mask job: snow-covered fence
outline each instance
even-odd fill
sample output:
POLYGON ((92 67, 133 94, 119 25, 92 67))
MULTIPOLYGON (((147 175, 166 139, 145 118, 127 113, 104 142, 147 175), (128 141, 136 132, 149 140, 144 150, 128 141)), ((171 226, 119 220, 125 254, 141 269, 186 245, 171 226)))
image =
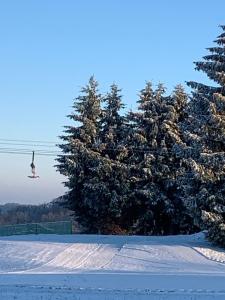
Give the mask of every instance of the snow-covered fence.
POLYGON ((70 221, 57 221, 59 222, 54 222, 34 223, 20 224, 0 226, 0 236, 20 235, 35 234, 71 234, 72 232, 72 222, 70 221))

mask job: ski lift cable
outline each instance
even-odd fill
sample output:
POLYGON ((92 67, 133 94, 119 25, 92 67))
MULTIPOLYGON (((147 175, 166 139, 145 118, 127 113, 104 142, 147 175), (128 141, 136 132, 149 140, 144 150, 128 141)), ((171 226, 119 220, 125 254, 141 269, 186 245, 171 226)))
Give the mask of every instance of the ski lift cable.
MULTIPOLYGON (((61 154, 64 153, 63 151, 59 149, 59 150, 38 149, 30 148, 22 148, 0 147, 0 151, 20 152, 25 152, 32 153, 32 151, 35 151, 37 153, 57 154, 61 154)), ((128 151, 136 152, 153 153, 159 153, 159 151, 157 150, 152 150, 147 148, 139 147, 135 147, 128 145, 127 148, 128 151)), ((115 148, 112 147, 104 149, 107 151, 120 151, 120 149, 115 147, 115 148)), ((97 147, 88 147, 89 150, 93 150, 97 152, 98 152, 96 148, 97 147)), ((175 152, 170 149, 166 149, 167 152, 173 153, 175 152)), ((161 150, 163 150, 162 148, 161 150)), ((72 155, 71 153, 70 155, 72 155)))
MULTIPOLYGON (((20 152, 24 153, 25 152, 32 153, 33 150, 34 152, 34 149, 22 148, 10 148, 0 147, 0 151, 20 152)), ((53 154, 58 155, 63 154, 63 151, 61 150, 56 151, 44 149, 37 149, 36 148, 35 153, 41 154, 53 154)), ((135 152, 153 153, 158 153, 158 151, 155 151, 142 148, 138 147, 129 147, 128 145, 128 150, 135 152)), ((108 148, 105 150, 109 151, 113 151, 120 150, 117 148, 108 148)), ((92 148, 88 148, 91 150, 96 150, 96 148, 94 147, 92 148)), ((168 149, 167 149, 168 152, 174 152, 168 149)), ((71 153, 70 155, 72 155, 71 153)))
MULTIPOLYGON (((35 150, 35 154, 36 156, 40 156, 59 157, 70 157, 74 155, 72 154, 61 153, 43 152, 36 152, 35 150)), ((33 151, 31 150, 22 151, 14 150, 2 150, 0 147, 0 154, 8 154, 25 155, 31 155, 33 151)), ((148 154, 156 153, 153 151, 143 150, 139 150, 131 149, 132 152, 140 152, 148 154)), ((225 155, 225 154, 223 151, 221 154, 225 155)), ((171 151, 167 151, 172 153, 174 153, 171 151)), ((116 149, 112 149, 110 150, 114 150, 116 149)), ((106 149, 109 150, 111 149, 106 149)))
POLYGON ((0 141, 7 142, 11 142, 26 143, 34 143, 49 144, 55 144, 55 145, 59 142, 47 141, 37 140, 33 140, 17 139, 10 139, 0 138, 0 141))
POLYGON ((16 148, 12 147, 14 148, 8 147, 0 147, 0 150, 13 151, 34 151, 35 149, 35 152, 40 152, 55 153, 61 153, 61 151, 59 150, 54 150, 42 149, 26 148, 16 148))
MULTIPOLYGON (((72 156, 75 154, 71 153, 69 154, 61 152, 42 151, 35 151, 36 155, 47 156, 72 156)), ((33 150, 31 149, 27 150, 17 149, 1 149, 0 147, 0 153, 7 154, 7 153, 24 154, 31 154, 33 150)), ((129 148, 131 149, 127 149, 132 152, 136 152, 150 154, 159 153, 160 156, 160 152, 156 151, 149 150, 143 149, 135 149, 129 148)), ((108 151, 114 151, 119 149, 114 148, 108 149, 110 148, 105 149, 108 151)), ((173 151, 169 150, 166 151, 169 153, 175 154, 173 151)), ((89 150, 95 150, 97 149, 93 149, 89 148, 89 150)), ((96 153, 100 153, 98 152, 96 151, 96 153)), ((224 152, 223 154, 225 154, 224 152)))
POLYGON ((39 144, 22 143, 7 142, 0 142, 0 145, 4 145, 19 146, 23 146, 38 147, 48 147, 53 148, 56 147, 54 148, 58 147, 55 145, 39 144))
MULTIPOLYGON (((7 152, 17 152, 20 154, 22 154, 26 152, 30 154, 34 150, 36 154, 45 155, 50 155, 54 156, 59 155, 71 156, 73 154, 67 154, 63 153, 63 151, 58 148, 58 150, 48 149, 48 147, 53 147, 57 148, 56 143, 55 146, 51 145, 41 145, 35 144, 37 145, 31 144, 26 144, 8 143, 4 143, 0 142, 0 145, 5 145, 5 144, 9 146, 18 146, 22 145, 30 147, 32 148, 27 149, 29 148, 2 147, 0 146, 0 153, 7 152), (45 149, 35 149, 36 146, 45 147, 45 149)), ((151 153, 158 153, 158 151, 145 148, 139 146, 133 147, 129 145, 126 145, 128 151, 138 152, 151 153)), ((109 148, 104 149, 108 151, 113 151, 117 150, 118 151, 120 149, 111 147, 109 148)), ((24 141, 31 142, 33 141, 23 140, 14 140, 6 139, 9 141, 24 141)), ((168 149, 165 151, 173 153, 175 152, 168 149)), ((96 150, 95 146, 92 148, 88 148, 91 150, 96 150)), ((0 137, 0 141, 3 140, 7 140, 5 139, 1 139, 0 137)), ((46 142, 49 143, 55 143, 53 142, 46 142)), ((224 151, 223 154, 225 154, 224 151)))
MULTIPOLYGON (((53 156, 55 157, 64 155, 65 156, 71 156, 71 154, 69 155, 70 154, 55 153, 56 154, 52 153, 39 152, 35 152, 37 156, 53 156)), ((24 152, 16 151, 1 151, 0 149, 0 153, 3 154, 27 154, 29 155, 33 152, 31 151, 22 151, 24 152)))
MULTIPOLYGON (((0 137, 0 145, 25 146, 27 146, 32 147, 32 151, 35 147, 45 147, 48 153, 49 152, 60 152, 61 150, 56 151, 54 150, 47 150, 48 147, 58 148, 59 147, 56 145, 63 144, 62 140, 56 143, 57 142, 50 142, 27 140, 19 140, 1 139, 0 137), (30 142, 34 142, 41 143, 43 144, 28 144, 30 142), (25 144, 23 143, 13 143, 13 141, 24 142, 25 142, 25 144), (46 143, 55 144, 53 145, 45 145, 42 143, 46 143), (2 141, 7 141, 11 143, 1 142, 2 141)), ((148 152, 148 150, 143 148, 139 146, 135 147, 133 147, 132 151, 139 151, 139 148, 141 152, 148 152)), ((111 151, 118 150, 117 148, 116 148, 107 148, 108 151, 113 150, 111 151)), ((88 148, 95 150, 96 148, 94 147, 92 148, 88 148)), ((35 152, 38 151, 42 151, 40 150, 35 150, 35 152)), ((22 148, 18 149, 21 150, 22 148)), ((155 151, 150 151, 153 152, 155 151)), ((0 148, 1 150, 1 146, 0 148)), ((131 146, 130 148, 132 148, 131 146)), ((30 148, 29 150, 31 150, 30 148)), ((128 147, 129 149, 129 146, 128 147)))
MULTIPOLYGON (((9 154, 24 155, 28 155, 30 156, 32 152, 33 151, 28 152, 24 152, 10 151, 1 151, 0 149, 0 154, 9 154)), ((68 155, 58 154, 42 153, 36 153, 37 156, 47 156, 51 157, 62 156, 70 156, 68 155)))

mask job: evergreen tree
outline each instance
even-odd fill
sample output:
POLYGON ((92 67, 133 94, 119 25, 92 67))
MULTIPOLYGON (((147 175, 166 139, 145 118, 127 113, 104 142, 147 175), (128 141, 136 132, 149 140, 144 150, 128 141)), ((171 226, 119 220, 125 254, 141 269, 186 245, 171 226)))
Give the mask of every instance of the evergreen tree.
POLYGON ((186 178, 189 182, 184 189, 185 191, 186 203, 193 208, 196 223, 203 228, 209 229, 209 235, 215 241, 225 246, 225 26, 222 26, 223 33, 217 38, 215 47, 208 48, 210 54, 204 57, 202 62, 195 62, 196 69, 203 72, 212 80, 217 84, 214 87, 191 81, 187 84, 193 88, 193 92, 189 110, 189 118, 185 128, 187 146, 190 150, 191 156, 187 161, 188 170, 186 178))
POLYGON ((151 170, 148 168, 144 168, 143 162, 145 158, 145 153, 149 149, 146 136, 146 123, 147 117, 145 112, 153 99, 154 95, 152 85, 149 81, 140 93, 140 98, 138 102, 138 112, 130 112, 127 117, 129 124, 129 129, 127 137, 128 155, 126 163, 129 167, 130 181, 130 191, 127 203, 124 208, 124 225, 135 233, 151 234, 154 227, 154 220, 150 206, 153 201, 153 197, 151 193, 154 189, 150 190, 148 185, 151 181, 151 170), (144 224, 144 220, 143 215, 146 215, 148 224, 144 224))
POLYGON ((114 83, 111 87, 111 91, 103 98, 98 94, 98 85, 92 76, 88 84, 81 91, 81 95, 75 99, 73 107, 75 111, 68 117, 75 123, 70 126, 66 126, 65 133, 62 137, 63 143, 59 146, 65 154, 58 157, 58 171, 65 175, 69 180, 64 185, 69 189, 64 198, 64 203, 70 210, 74 211, 77 221, 90 233, 124 233, 149 234, 168 234, 192 231, 190 220, 180 199, 179 180, 180 174, 184 171, 181 167, 183 144, 179 124, 186 118, 185 109, 187 97, 182 87, 178 85, 171 96, 166 97, 164 86, 160 83, 154 91, 150 82, 140 93, 138 112, 131 112, 126 118, 120 115, 120 111, 124 106, 122 102, 121 91, 114 83), (102 110, 100 104, 103 99, 105 105, 102 110))
POLYGON ((102 213, 101 204, 99 198, 99 194, 104 193, 103 187, 95 184, 97 170, 101 165, 101 158, 98 152, 99 128, 99 120, 101 112, 100 104, 101 98, 97 88, 98 84, 92 76, 88 83, 81 91, 82 94, 75 99, 73 107, 74 108, 74 112, 68 116, 75 124, 70 126, 66 126, 65 135, 60 136, 64 143, 59 146, 65 154, 58 157, 58 163, 57 167, 59 172, 66 176, 69 180, 64 184, 68 189, 68 191, 64 197, 65 205, 71 210, 75 212, 75 216, 79 223, 81 224, 91 232, 95 232, 99 230, 103 211, 102 213))
POLYGON ((104 182, 104 186, 106 187, 107 191, 104 196, 108 207, 107 216, 108 214, 108 223, 105 222, 104 231, 108 233, 117 233, 124 232, 122 213, 122 208, 127 198, 129 187, 129 182, 127 179, 128 174, 127 171, 127 166, 124 162, 124 160, 127 155, 127 150, 125 142, 125 138, 127 130, 127 126, 125 122, 125 118, 121 115, 121 109, 125 108, 122 102, 121 89, 118 88, 116 84, 112 84, 109 92, 103 99, 105 105, 103 111, 101 120, 100 145, 101 156, 104 157, 104 169, 110 171, 105 178, 101 177, 101 182, 104 182))
POLYGON ((65 143, 60 146, 65 155, 58 157, 58 170, 63 174, 67 176, 68 180, 65 184, 69 191, 64 197, 66 206, 75 212, 75 216, 78 222, 83 225, 86 231, 90 233, 118 233, 122 231, 121 216, 121 212, 122 202, 126 199, 127 189, 127 180, 123 180, 126 175, 126 165, 122 163, 122 158, 126 153, 126 149, 123 144, 123 130, 124 118, 118 113, 123 106, 121 99, 120 92, 116 85, 112 85, 110 93, 104 98, 106 105, 104 111, 100 107, 100 103, 102 99, 97 90, 98 85, 92 76, 87 86, 81 90, 82 95, 75 99, 74 106, 75 112, 68 117, 77 123, 73 126, 66 126, 65 135, 61 137, 65 143))
POLYGON ((160 234, 177 233, 181 231, 186 232, 189 230, 189 223, 185 223, 187 219, 183 206, 178 196, 178 189, 176 177, 178 174, 181 158, 176 154, 177 146, 181 143, 180 132, 178 124, 184 116, 184 108, 186 104, 187 97, 181 86, 177 86, 172 96, 168 98, 164 96, 165 90, 162 84, 159 84, 156 90, 154 91, 151 83, 147 83, 145 88, 140 93, 138 112, 134 113, 130 113, 129 118, 132 128, 128 143, 130 152, 129 157, 132 190, 131 199, 128 204, 128 216, 134 216, 128 221, 133 222, 134 231, 137 233, 152 234, 160 234))
POLYGON ((118 88, 116 84, 112 84, 110 92, 106 95, 103 99, 105 103, 105 107, 103 110, 101 121, 101 141, 102 145, 101 146, 103 155, 108 157, 111 159, 116 160, 120 158, 120 152, 122 152, 121 155, 123 155, 125 127, 125 118, 120 115, 120 111, 126 106, 122 102, 121 89, 118 88))

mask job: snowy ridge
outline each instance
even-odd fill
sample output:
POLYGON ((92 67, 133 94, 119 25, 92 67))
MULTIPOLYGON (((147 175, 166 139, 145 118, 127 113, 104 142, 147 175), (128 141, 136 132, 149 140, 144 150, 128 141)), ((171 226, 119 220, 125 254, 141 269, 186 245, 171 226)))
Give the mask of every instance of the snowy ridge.
POLYGON ((225 252, 222 250, 218 248, 216 249, 206 248, 198 247, 194 247, 194 249, 210 260, 222 263, 225 263, 225 252))

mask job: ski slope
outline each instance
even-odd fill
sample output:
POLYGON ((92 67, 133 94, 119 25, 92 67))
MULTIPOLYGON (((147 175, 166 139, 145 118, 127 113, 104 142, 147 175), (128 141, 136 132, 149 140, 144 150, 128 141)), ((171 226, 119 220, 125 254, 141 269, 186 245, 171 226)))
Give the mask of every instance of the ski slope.
POLYGON ((123 236, 71 235, 64 236, 48 235, 0 237, 0 299, 10 300, 14 299, 23 300, 32 298, 33 300, 58 299, 73 300, 80 299, 100 300, 155 299, 225 299, 225 251, 214 247, 205 240, 203 232, 195 235, 185 236, 151 237, 123 236))

